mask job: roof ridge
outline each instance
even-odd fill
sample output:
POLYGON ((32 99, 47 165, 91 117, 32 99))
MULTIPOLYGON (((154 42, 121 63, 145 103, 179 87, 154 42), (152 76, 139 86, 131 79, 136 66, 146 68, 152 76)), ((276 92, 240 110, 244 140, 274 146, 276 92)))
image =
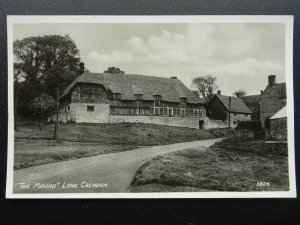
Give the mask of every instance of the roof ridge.
POLYGON ((132 73, 128 74, 127 73, 121 74, 106 73, 90 72, 91 74, 96 75, 114 75, 129 76, 141 76, 146 77, 157 78, 161 79, 176 80, 181 80, 177 78, 178 79, 173 79, 170 77, 163 77, 151 75, 135 74, 130 74, 132 73))

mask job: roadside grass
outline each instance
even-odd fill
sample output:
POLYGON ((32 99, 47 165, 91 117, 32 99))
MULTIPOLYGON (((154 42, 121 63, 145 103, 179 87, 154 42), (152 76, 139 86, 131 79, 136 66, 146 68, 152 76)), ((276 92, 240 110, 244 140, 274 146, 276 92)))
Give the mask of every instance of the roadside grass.
MULTIPOLYGON (((117 124, 60 124, 59 129, 59 139, 63 141, 80 142, 94 142, 104 144, 117 144, 128 145, 147 146, 169 144, 174 143, 191 141, 209 139, 228 136, 233 134, 233 130, 223 129, 201 130, 189 128, 156 125, 152 124, 134 123, 121 123, 117 124)), ((19 126, 19 131, 15 133, 15 139, 42 139, 51 140, 53 137, 54 124, 47 124, 42 127, 42 131, 39 131, 36 125, 19 126)))
POLYGON ((134 179, 130 187, 131 192, 166 192, 174 191, 179 192, 190 191, 238 191, 242 192, 251 191, 286 191, 289 189, 288 170, 288 161, 287 157, 278 155, 260 155, 246 151, 222 150, 223 149, 199 147, 201 148, 188 149, 157 157, 148 162, 141 167, 136 174, 134 179), (270 182, 270 186, 257 186, 257 182, 270 182))
POLYGON ((18 126, 19 131, 15 132, 14 169, 19 169, 37 165, 98 155, 136 149, 140 146, 144 146, 161 145, 174 143, 208 139, 227 136, 233 134, 233 130, 224 129, 206 130, 200 130, 188 128, 155 125, 151 124, 133 123, 122 123, 118 124, 59 124, 59 142, 52 140, 54 127, 54 124, 50 124, 44 125, 41 132, 36 125, 28 125, 18 126))
POLYGON ((29 140, 23 139, 15 139, 14 160, 14 169, 20 169, 38 165, 68 160, 76 159, 84 157, 89 157, 101 154, 105 154, 136 149, 136 146, 128 145, 102 145, 98 143, 91 143, 69 142, 65 141, 57 143, 53 141, 38 139, 29 140))
POLYGON ((228 150, 232 150, 239 151, 255 153, 262 156, 271 154, 274 155, 288 156, 288 151, 287 144, 281 143, 273 143, 278 146, 275 148, 270 147, 268 143, 267 144, 265 140, 250 138, 245 135, 246 136, 240 136, 234 135, 227 138, 215 143, 215 144, 210 147, 213 148, 219 148, 228 150))

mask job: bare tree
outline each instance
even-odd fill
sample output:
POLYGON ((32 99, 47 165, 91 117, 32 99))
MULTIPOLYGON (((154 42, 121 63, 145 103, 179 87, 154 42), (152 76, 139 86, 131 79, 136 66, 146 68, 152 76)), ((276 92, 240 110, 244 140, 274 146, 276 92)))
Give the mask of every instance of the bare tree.
POLYGON ((216 77, 213 77, 213 76, 209 74, 205 76, 201 76, 193 79, 192 84, 192 88, 195 94, 196 93, 199 97, 203 98, 206 104, 210 101, 218 87, 217 88, 216 81, 216 77))

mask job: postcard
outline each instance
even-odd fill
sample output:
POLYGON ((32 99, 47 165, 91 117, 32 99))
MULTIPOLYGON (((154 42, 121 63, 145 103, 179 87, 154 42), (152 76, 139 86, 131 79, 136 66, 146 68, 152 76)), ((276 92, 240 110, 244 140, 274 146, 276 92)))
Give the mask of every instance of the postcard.
POLYGON ((7 16, 8 38, 8 156, 6 198, 296 198, 294 143, 293 68, 293 16, 7 16))

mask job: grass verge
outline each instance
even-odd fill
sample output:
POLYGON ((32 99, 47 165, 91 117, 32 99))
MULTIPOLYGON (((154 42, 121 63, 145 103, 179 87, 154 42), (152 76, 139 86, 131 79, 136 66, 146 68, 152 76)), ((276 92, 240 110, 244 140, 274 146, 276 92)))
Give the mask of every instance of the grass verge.
MULTIPOLYGON (((80 142, 92 142, 104 144, 113 144, 130 145, 145 146, 169 144, 174 143, 208 139, 228 136, 233 134, 233 130, 223 129, 201 130, 189 128, 166 126, 138 123, 121 123, 117 124, 60 124, 59 129, 59 137, 61 141, 80 142)), ((47 124, 42 127, 42 131, 38 131, 37 126, 19 126, 19 132, 15 132, 15 139, 42 139, 51 140, 53 136, 54 124, 47 124)))
POLYGON ((14 168, 19 169, 37 165, 92 156, 136 149, 140 146, 145 146, 169 144, 179 142, 184 142, 198 140, 208 139, 227 136, 232 134, 233 130, 224 129, 208 130, 200 130, 188 128, 164 126, 150 124, 134 123, 122 123, 118 124, 60 124, 59 129, 59 143, 52 140, 54 127, 51 123, 43 126, 40 132, 36 125, 19 126, 19 131, 15 133, 14 168))
POLYGON ((69 142, 65 142, 67 141, 57 143, 53 141, 35 139, 31 140, 21 139, 15 139, 14 162, 14 169, 20 169, 38 165, 68 160, 76 159, 84 157, 89 157, 101 154, 105 154, 136 149, 136 146, 128 145, 102 145, 98 143, 91 143, 69 142))
POLYGON ((226 150, 218 148, 210 148, 200 147, 202 148, 188 149, 155 158, 144 165, 139 169, 130 187, 130 192, 167 192, 174 191, 179 192, 190 191, 237 191, 241 192, 252 191, 286 191, 289 189, 288 170, 288 161, 286 156, 265 154, 266 155, 259 155, 254 152, 244 151, 226 150), (269 182, 270 186, 257 186, 257 182, 269 182))

